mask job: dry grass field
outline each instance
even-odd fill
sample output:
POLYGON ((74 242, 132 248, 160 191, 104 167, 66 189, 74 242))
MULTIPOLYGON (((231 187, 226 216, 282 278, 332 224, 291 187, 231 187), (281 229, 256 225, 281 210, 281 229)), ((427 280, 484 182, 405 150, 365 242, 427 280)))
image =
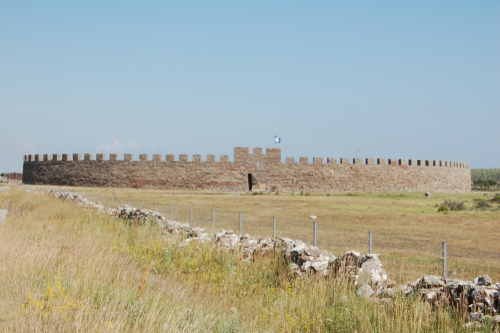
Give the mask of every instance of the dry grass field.
POLYGON ((473 209, 479 200, 491 200, 495 195, 475 192, 464 194, 433 193, 433 198, 426 198, 423 193, 374 193, 370 194, 348 193, 330 195, 310 193, 301 194, 260 195, 158 190, 75 188, 68 188, 96 201, 100 200, 106 207, 109 199, 110 207, 116 207, 118 198, 121 206, 129 202, 133 207, 154 208, 170 217, 170 204, 173 204, 173 220, 190 223, 190 206, 193 206, 193 223, 212 231, 212 209, 215 209, 215 230, 231 229, 239 233, 239 212, 243 213, 243 232, 255 236, 271 237, 273 233, 273 216, 277 217, 277 235, 303 240, 309 243, 313 243, 313 220, 308 217, 314 214, 317 218, 317 245, 322 249, 327 249, 338 255, 352 249, 368 254, 369 231, 373 231, 373 252, 380 254, 391 277, 402 283, 418 278, 423 273, 440 275, 442 271, 442 242, 447 241, 448 263, 448 276, 463 279, 472 279, 480 274, 488 274, 496 281, 500 281, 500 203, 491 203, 491 208, 487 210, 473 209), (464 202, 468 210, 437 213, 438 205, 446 201, 464 202))
MULTIPOLYGON (((463 315, 439 306, 435 307, 412 298, 396 297, 393 302, 380 304, 360 299, 346 281, 304 276, 297 279, 290 276, 286 264, 272 256, 258 258, 252 263, 241 261, 239 253, 221 251, 208 246, 193 244, 182 247, 177 246, 178 239, 162 237, 160 227, 156 225, 138 227, 96 212, 84 209, 72 202, 59 200, 44 194, 12 188, 0 194, 0 209, 10 209, 7 219, 0 227, 0 326, 2 332, 390 332, 465 332, 463 315)), ((437 231, 448 223, 446 217, 434 213, 431 200, 402 197, 398 199, 380 196, 340 197, 243 196, 187 194, 171 195, 163 194, 164 202, 254 213, 271 214, 299 220, 315 213, 322 222, 327 215, 345 221, 338 226, 364 229, 363 222, 370 216, 377 216, 377 220, 389 219, 395 224, 392 231, 420 230, 411 221, 441 221, 437 231), (397 217, 405 213, 409 224, 397 223, 397 217), (364 203, 369 203, 374 211, 363 209, 364 203)), ((470 217, 485 227, 499 221, 496 214, 467 212, 460 216, 447 215, 462 223, 470 217)), ((150 191, 119 191, 119 195, 140 197, 151 204, 163 195, 150 191)), ((385 221, 380 230, 390 231, 390 221, 385 221)), ((492 329, 486 325, 477 332, 487 332, 492 329)))

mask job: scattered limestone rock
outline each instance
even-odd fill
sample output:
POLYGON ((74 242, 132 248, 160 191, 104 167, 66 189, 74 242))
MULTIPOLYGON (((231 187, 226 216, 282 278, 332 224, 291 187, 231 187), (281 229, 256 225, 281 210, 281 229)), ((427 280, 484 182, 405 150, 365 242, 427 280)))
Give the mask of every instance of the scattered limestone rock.
POLYGON ((474 313, 470 313, 470 321, 479 321, 483 319, 484 319, 484 314, 480 312, 472 312, 474 313))
POLYGON ((429 275, 425 275, 420 281, 420 288, 435 288, 444 287, 445 283, 443 278, 439 276, 429 275))
POLYGON ((289 269, 292 274, 297 275, 301 275, 302 273, 299 266, 298 265, 294 263, 290 263, 289 265, 289 269))
POLYGON ((474 284, 480 286, 491 286, 492 284, 492 282, 489 276, 487 275, 481 275, 474 280, 474 284))
POLYGON ((365 284, 359 288, 358 292, 357 292, 359 296, 366 299, 371 297, 374 293, 373 289, 368 285, 365 284))

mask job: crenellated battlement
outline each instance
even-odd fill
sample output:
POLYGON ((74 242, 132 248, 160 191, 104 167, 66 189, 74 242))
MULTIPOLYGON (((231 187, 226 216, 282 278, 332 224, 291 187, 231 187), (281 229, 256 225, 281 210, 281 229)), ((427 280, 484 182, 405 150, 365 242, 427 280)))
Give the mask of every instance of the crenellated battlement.
POLYGON ((470 165, 466 163, 436 160, 371 158, 299 157, 287 157, 282 161, 281 148, 253 148, 252 153, 248 147, 235 147, 232 162, 228 155, 194 155, 181 154, 177 156, 170 154, 140 154, 136 160, 132 154, 124 154, 122 158, 117 154, 91 153, 28 155, 24 156, 23 172, 23 182, 30 184, 49 184, 83 186, 124 187, 177 189, 200 189, 225 190, 237 188, 241 191, 259 189, 293 191, 317 191, 322 192, 345 191, 365 192, 386 191, 426 191, 449 192, 469 192, 471 187, 470 165))
MULTIPOLYGON (((298 161, 293 157, 286 157, 285 163, 281 161, 281 148, 266 148, 265 154, 262 153, 263 149, 258 147, 254 148, 251 154, 248 147, 234 147, 234 160, 230 162, 228 155, 220 155, 218 162, 215 155, 208 154, 204 160, 201 154, 193 154, 190 161, 188 154, 180 154, 177 159, 171 154, 164 155, 158 154, 153 154, 151 160, 148 154, 140 154, 138 160, 134 160, 134 154, 124 154, 122 159, 119 158, 119 154, 109 154, 108 159, 104 153, 98 153, 94 160, 94 154, 62 154, 24 155, 24 162, 32 162, 85 161, 112 161, 135 162, 149 162, 153 163, 168 162, 196 163, 253 163, 267 163, 306 164, 311 164, 309 157, 300 157, 298 161)), ((326 157, 326 164, 331 165, 339 164, 393 166, 443 167, 470 169, 470 163, 436 160, 398 159, 376 158, 340 158, 326 157)), ((316 157, 312 158, 312 165, 320 165, 325 164, 325 159, 322 157, 316 157)))

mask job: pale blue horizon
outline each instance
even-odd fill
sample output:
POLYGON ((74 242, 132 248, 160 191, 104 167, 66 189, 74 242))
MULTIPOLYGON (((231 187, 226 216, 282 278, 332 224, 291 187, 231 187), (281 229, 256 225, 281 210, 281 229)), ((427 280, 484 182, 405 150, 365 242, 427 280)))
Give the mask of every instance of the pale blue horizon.
POLYGON ((496 147, 500 137, 500 2, 490 1, 463 2, 447 1, 398 2, 394 1, 337 3, 329 2, 147 2, 22 2, 6 1, 0 7, 0 108, 3 127, 0 132, 0 172, 21 172, 24 154, 83 153, 155 154, 160 146, 160 154, 225 154, 233 156, 233 146, 273 148, 275 135, 281 136, 282 157, 353 157, 376 158, 446 160, 470 163, 472 168, 500 168, 500 155, 496 147))

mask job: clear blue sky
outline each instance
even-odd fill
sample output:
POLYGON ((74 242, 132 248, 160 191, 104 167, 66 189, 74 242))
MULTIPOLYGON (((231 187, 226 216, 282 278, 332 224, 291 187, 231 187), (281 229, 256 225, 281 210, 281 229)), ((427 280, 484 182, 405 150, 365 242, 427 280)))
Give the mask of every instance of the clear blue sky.
POLYGON ((0 7, 0 172, 21 171, 23 154, 64 153, 156 153, 159 145, 161 154, 230 154, 234 146, 272 147, 275 135, 281 136, 282 157, 354 157, 358 148, 360 157, 433 159, 470 162, 473 168, 500 166, 500 1, 348 1, 178 2, 74 1, 3 1, 0 7))

